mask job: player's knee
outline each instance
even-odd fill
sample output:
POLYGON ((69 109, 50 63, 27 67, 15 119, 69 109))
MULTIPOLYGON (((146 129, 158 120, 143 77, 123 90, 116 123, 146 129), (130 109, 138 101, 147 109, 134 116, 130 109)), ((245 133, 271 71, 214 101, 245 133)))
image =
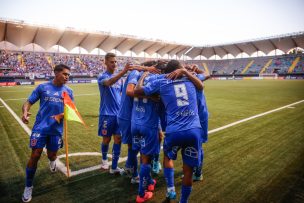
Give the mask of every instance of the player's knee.
POLYGON ((174 167, 173 160, 172 160, 166 155, 164 155, 164 157, 163 164, 165 168, 173 168, 174 167))
POLYGON ((121 136, 114 136, 114 140, 115 144, 120 144, 121 142, 121 136))
POLYGON ((103 137, 102 143, 105 144, 109 144, 111 140, 111 137, 103 137))
POLYGON ((47 152, 48 158, 50 161, 54 161, 57 157, 57 153, 55 152, 48 152, 50 151, 47 152))
POLYGON ((39 160, 41 156, 42 150, 43 149, 33 149, 32 152, 29 162, 29 165, 35 166, 39 160))

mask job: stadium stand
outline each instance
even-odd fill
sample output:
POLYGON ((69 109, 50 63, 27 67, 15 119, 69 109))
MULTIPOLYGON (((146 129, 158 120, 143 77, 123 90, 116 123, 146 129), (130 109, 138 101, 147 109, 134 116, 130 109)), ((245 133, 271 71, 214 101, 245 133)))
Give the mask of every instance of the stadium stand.
POLYGON ((101 49, 103 53, 111 51, 118 52, 118 65, 120 70, 127 62, 135 63, 141 62, 151 59, 177 59, 181 61, 185 64, 197 64, 202 69, 207 70, 213 77, 230 76, 258 76, 262 74, 277 74, 281 76, 300 76, 304 79, 304 72, 303 68, 304 60, 304 33, 301 32, 248 41, 226 44, 200 47, 167 42, 159 40, 143 39, 127 35, 115 35, 105 32, 94 32, 92 33, 72 28, 67 28, 63 30, 55 27, 27 24, 23 21, 16 21, 0 19, 0 77, 18 77, 47 78, 52 77, 52 69, 56 64, 63 63, 71 67, 74 76, 94 77, 104 70, 104 56, 99 53, 101 49), (259 52, 265 53, 261 56, 257 57, 240 58, 239 56, 245 54, 252 57, 256 52, 257 56, 259 52), (98 54, 81 54, 80 49, 84 49, 89 53, 95 49, 98 50, 98 54), (284 55, 267 56, 268 53, 278 50, 280 50, 284 55), (68 52, 78 47, 79 54, 68 52), (59 51, 59 47, 64 48, 67 52, 59 51), (126 52, 130 52, 130 56, 126 56, 126 52), (235 58, 228 58, 229 55, 235 58), (292 50, 296 50, 289 54, 292 50))

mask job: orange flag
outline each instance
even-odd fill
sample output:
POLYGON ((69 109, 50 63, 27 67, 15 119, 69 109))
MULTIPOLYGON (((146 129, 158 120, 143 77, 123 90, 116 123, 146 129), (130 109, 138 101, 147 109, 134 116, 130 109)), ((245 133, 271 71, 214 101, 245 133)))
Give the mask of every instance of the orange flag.
POLYGON ((62 95, 64 102, 64 118, 67 120, 79 122, 86 126, 86 125, 83 120, 75 105, 71 99, 67 92, 63 92, 62 95))

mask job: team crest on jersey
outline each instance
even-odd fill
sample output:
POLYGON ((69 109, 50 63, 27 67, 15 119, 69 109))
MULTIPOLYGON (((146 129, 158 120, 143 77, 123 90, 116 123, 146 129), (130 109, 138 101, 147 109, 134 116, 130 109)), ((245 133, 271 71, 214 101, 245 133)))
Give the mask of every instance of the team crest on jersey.
POLYGON ((102 135, 107 135, 107 130, 103 129, 102 131, 102 135))
POLYGON ((37 142, 37 139, 31 139, 31 145, 32 147, 36 146, 37 142))

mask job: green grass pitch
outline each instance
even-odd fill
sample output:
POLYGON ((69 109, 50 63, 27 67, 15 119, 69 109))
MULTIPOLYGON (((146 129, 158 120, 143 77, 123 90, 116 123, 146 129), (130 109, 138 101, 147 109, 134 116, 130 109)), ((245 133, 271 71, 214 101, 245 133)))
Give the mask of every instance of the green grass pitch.
MULTIPOLYGON (((209 135, 209 141, 204 146, 205 155, 204 166, 204 181, 193 183, 193 188, 190 198, 190 202, 304 202, 304 102, 234 126, 209 135)), ((205 93, 210 114, 209 121, 209 130, 215 129, 233 122, 293 103, 304 99, 304 81, 268 80, 255 81, 251 80, 235 81, 220 81, 210 80, 205 83, 205 93)), ((101 170, 97 170, 68 178, 60 172, 53 174, 49 171, 47 157, 42 155, 35 178, 32 202, 134 202, 137 192, 137 185, 131 185, 129 179, 125 177, 115 176, 101 170)), ((25 177, 25 167, 30 154, 29 144, 29 137, 0 101, 0 202, 20 202, 24 187, 25 177)), ((87 130, 80 124, 73 122, 68 122, 69 138, 69 152, 100 152, 100 144, 101 138, 97 136, 99 93, 97 84, 80 84, 78 85, 69 85, 74 91, 76 105, 88 126, 87 130)), ((35 86, 20 86, 18 87, 0 87, 0 96, 12 109, 19 117, 21 114, 21 106, 35 86)), ((99 156, 80 156, 78 157, 70 157, 70 166, 73 171, 97 165, 101 162, 99 156)), ((158 182, 154 196, 150 202, 161 202, 165 199, 166 185, 163 175, 161 172, 157 178, 158 182)), ((178 198, 180 196, 182 167, 180 155, 175 163, 175 184, 178 198)), ((29 127, 32 127, 39 104, 37 103, 31 109, 32 115, 29 127)), ((123 145, 122 156, 126 156, 126 147, 123 145)), ((60 149, 59 155, 65 153, 64 149, 60 149)))

